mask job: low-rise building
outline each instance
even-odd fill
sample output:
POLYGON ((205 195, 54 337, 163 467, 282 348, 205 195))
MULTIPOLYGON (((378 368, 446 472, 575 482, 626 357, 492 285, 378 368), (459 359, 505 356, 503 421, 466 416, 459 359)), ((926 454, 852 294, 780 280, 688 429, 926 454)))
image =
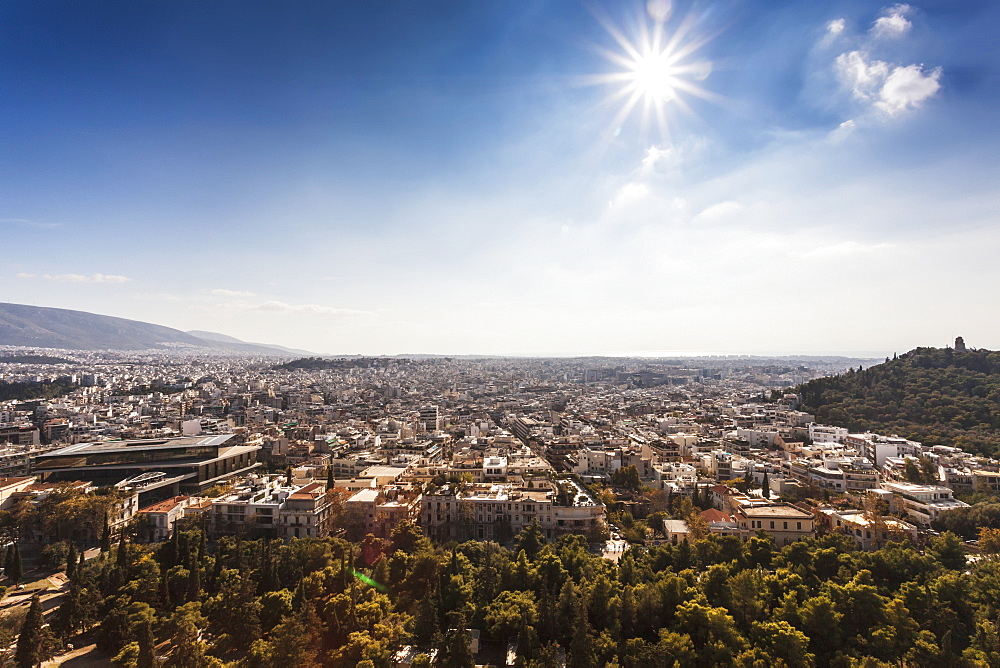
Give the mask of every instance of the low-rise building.
POLYGON ((564 533, 585 534, 604 525, 605 509, 603 504, 591 498, 588 492, 571 480, 566 480, 562 493, 548 481, 530 482, 529 487, 498 483, 492 484, 447 485, 423 495, 420 513, 420 524, 430 536, 441 540, 458 539, 498 540, 504 542, 536 520, 548 539, 564 533))
POLYGON ((733 516, 739 527, 752 533, 762 530, 773 537, 776 545, 780 547, 796 541, 814 536, 814 516, 810 513, 788 504, 773 504, 763 506, 741 507, 734 512, 733 516))
POLYGON ((896 512, 905 512, 922 527, 927 527, 943 513, 960 508, 969 507, 969 504, 954 498, 952 489, 946 487, 933 485, 925 485, 893 481, 882 483, 881 488, 892 493, 892 497, 890 510, 896 512))

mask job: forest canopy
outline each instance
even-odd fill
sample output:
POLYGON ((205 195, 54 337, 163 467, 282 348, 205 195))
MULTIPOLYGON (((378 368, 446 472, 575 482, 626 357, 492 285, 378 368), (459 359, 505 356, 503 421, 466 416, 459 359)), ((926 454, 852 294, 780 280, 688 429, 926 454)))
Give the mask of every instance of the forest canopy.
POLYGON ((970 452, 991 456, 1000 454, 1000 352, 985 350, 956 351, 950 348, 917 348, 884 363, 830 377, 815 379, 795 388, 802 398, 803 409, 814 414, 818 422, 845 427, 852 431, 873 431, 886 434, 895 434, 931 445, 956 446, 970 452))

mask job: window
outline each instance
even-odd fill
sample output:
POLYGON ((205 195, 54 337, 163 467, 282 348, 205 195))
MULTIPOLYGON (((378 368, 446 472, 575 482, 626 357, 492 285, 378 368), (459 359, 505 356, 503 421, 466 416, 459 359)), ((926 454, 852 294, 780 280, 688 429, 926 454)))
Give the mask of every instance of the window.
POLYGON ((773 529, 775 528, 774 523, 774 521, 771 521, 770 524, 770 528, 773 529))

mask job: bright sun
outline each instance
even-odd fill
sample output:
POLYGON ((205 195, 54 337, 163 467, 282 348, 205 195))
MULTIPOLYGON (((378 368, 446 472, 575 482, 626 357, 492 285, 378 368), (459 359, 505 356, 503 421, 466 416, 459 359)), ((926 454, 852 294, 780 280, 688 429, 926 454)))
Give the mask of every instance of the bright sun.
POLYGON ((709 99, 715 97, 700 85, 712 70, 711 63, 705 60, 694 60, 693 56, 708 40, 691 36, 693 21, 691 16, 672 29, 668 37, 666 26, 667 12, 655 14, 651 11, 652 23, 641 21, 636 39, 630 39, 608 21, 602 22, 621 50, 599 49, 608 61, 620 67, 619 71, 594 77, 594 83, 619 85, 608 97, 608 102, 624 101, 614 120, 616 131, 636 109, 641 109, 642 126, 645 130, 654 121, 663 139, 668 135, 668 107, 675 107, 686 113, 693 113, 684 99, 684 94, 709 99))
POLYGON ((632 87, 645 98, 656 104, 661 104, 673 98, 676 93, 676 81, 674 68, 668 53, 648 53, 632 64, 632 87))

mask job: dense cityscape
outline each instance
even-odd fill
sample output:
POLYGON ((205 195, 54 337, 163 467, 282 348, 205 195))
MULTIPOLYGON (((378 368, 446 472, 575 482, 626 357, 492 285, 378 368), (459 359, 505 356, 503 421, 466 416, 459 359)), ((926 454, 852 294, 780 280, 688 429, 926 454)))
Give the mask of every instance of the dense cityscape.
MULTIPOLYGON (((4 602, 10 616, 40 598, 56 618, 74 595, 68 565, 134 548, 143 554, 196 532, 219 550, 233 539, 268 545, 315 539, 357 546, 356 576, 380 590, 401 535, 424 535, 439 546, 473 543, 523 550, 528 539, 557 546, 577 535, 586 551, 615 565, 708 540, 766 541, 775 550, 823 536, 843 536, 842 549, 872 551, 902 540, 916 550, 938 540, 942 517, 971 505, 960 498, 1000 492, 1000 462, 951 447, 817 423, 791 388, 816 378, 854 372, 877 359, 722 357, 676 359, 419 357, 259 358, 193 351, 93 352, 7 348, 0 356, 0 382, 7 392, 59 387, 59 397, 10 399, 0 404, 0 507, 8 543, 5 561, 12 588, 4 602), (18 585, 26 571, 51 574, 41 587, 18 585)), ((518 648, 517 632, 506 637, 495 627, 466 629, 476 664, 525 665, 545 654, 518 648)), ((450 665, 448 642, 406 625, 384 649, 393 666, 419 665, 418 656, 450 665)), ((129 665, 129 632, 110 639, 100 622, 91 640, 118 665, 129 665)), ((185 665, 175 638, 164 638, 155 651, 173 665, 185 665)), ((234 658, 219 639, 193 643, 200 655, 234 658)), ((64 643, 94 625, 92 621, 61 629, 64 643)), ((334 666, 352 663, 334 650, 326 661, 334 666)), ((565 662, 569 644, 550 647, 565 662)))
POLYGON ((747 2, 740 0, 319 1, 3 0, 0 4, 0 325, 0 668, 1000 668, 1000 310, 988 306, 1000 280, 1000 123, 1000 2, 977 0, 747 2))

